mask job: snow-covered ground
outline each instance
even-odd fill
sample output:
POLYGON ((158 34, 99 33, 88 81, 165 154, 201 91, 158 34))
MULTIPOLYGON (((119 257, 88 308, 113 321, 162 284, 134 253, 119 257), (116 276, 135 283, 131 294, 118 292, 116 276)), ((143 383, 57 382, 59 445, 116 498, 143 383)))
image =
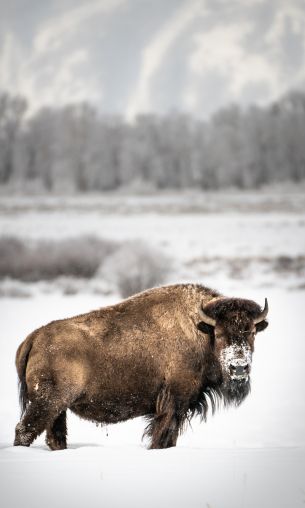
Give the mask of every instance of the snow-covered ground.
POLYGON ((305 214, 294 214, 270 213, 266 215, 261 213, 245 214, 234 213, 210 214, 184 214, 179 212, 172 214, 140 213, 136 215, 128 214, 101 214, 95 211, 56 211, 50 212, 19 212, 13 215, 3 215, 0 220, 2 234, 34 239, 41 238, 48 238, 59 239, 81 235, 91 235, 106 239, 110 239, 120 241, 140 238, 148 243, 161 246, 167 253, 172 255, 179 260, 189 260, 203 255, 208 256, 215 256, 220 255, 224 257, 235 255, 243 257, 249 256, 276 255, 296 255, 304 253, 305 245, 305 214))
MULTIPOLYGON (((192 195, 184 198, 162 197, 162 213, 154 211, 153 206, 157 203, 156 198, 147 198, 150 208, 143 198, 115 198, 114 203, 107 196, 91 203, 88 197, 77 202, 75 198, 48 198, 44 208, 41 199, 26 200, 19 203, 15 198, 11 203, 6 199, 0 199, 0 233, 33 241, 44 239, 58 240, 86 235, 120 243, 141 240, 148 246, 158 249, 172 260, 172 270, 166 282, 197 280, 209 285, 222 287, 223 276, 231 281, 230 290, 234 291, 236 286, 235 279, 241 279, 255 287, 267 286, 294 288, 305 287, 305 201, 302 193, 277 198, 274 204, 274 196, 248 196, 248 202, 243 195, 233 197, 229 193, 222 203, 218 194, 215 199, 220 209, 215 213, 212 197, 201 196, 201 202, 196 194, 194 200, 198 205, 207 201, 209 205, 208 212, 199 209, 195 212, 188 209, 192 204, 192 195), (288 258, 288 271, 283 258, 288 258), (268 212, 264 203, 269 203, 268 212), (289 199, 291 204, 290 212, 288 207, 289 199), (166 214, 166 204, 169 210, 166 214)), ((70 283, 76 291, 81 285, 83 291, 93 292, 100 289, 100 280, 91 280, 81 284, 70 283)), ((5 294, 12 292, 18 293, 18 288, 9 281, 3 281, 0 286, 5 294)), ((45 292, 52 286, 66 286, 66 280, 41 286, 45 292)), ((19 290, 26 295, 27 290, 23 287, 19 290)))
MULTIPOLYGON (((248 278, 230 279, 223 273, 208 276, 208 283, 227 294, 251 298, 262 304, 266 295, 270 304, 269 328, 257 336, 252 376, 252 392, 240 408, 219 411, 205 423, 194 420, 174 449, 148 451, 141 439, 145 423, 140 419, 102 428, 68 414, 68 449, 60 452, 49 452, 41 435, 29 449, 12 447, 14 428, 19 416, 16 375, 14 361, 17 346, 31 330, 48 321, 86 311, 119 300, 119 295, 95 295, 84 291, 72 296, 63 296, 58 290, 47 294, 38 292, 33 298, 0 298, 0 469, 0 502, 3 507, 97 507, 114 508, 118 507, 265 508, 297 508, 305 505, 305 375, 304 362, 305 352, 303 311, 305 302, 305 290, 288 290, 281 280, 282 274, 274 275, 271 288, 262 279, 258 285, 254 273, 248 278)), ((140 238, 166 250, 180 267, 175 276, 187 274, 185 266, 192 266, 192 277, 205 282, 203 270, 199 274, 198 256, 214 255, 223 256, 250 255, 256 256, 303 255, 305 245, 305 221, 303 212, 231 214, 177 213, 163 214, 140 212, 136 214, 106 214, 93 210, 35 210, 4 212, 0 218, 0 233, 33 238, 45 238, 92 233, 103 238, 140 238)))

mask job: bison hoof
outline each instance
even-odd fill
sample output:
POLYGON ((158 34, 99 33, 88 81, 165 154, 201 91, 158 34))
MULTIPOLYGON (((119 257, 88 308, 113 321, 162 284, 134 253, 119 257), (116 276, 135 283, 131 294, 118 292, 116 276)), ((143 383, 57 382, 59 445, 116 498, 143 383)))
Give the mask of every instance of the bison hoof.
POLYGON ((21 439, 17 439, 15 438, 13 445, 16 446, 24 446, 28 447, 30 446, 30 442, 22 442, 22 440, 21 439))
POLYGON ((64 439, 56 439, 53 437, 48 437, 47 435, 46 439, 46 443, 49 448, 53 451, 58 450, 63 450, 67 448, 66 440, 64 439))
POLYGON ((30 445, 33 441, 33 433, 25 430, 25 429, 20 423, 16 426, 15 435, 14 446, 24 446, 29 447, 30 445))

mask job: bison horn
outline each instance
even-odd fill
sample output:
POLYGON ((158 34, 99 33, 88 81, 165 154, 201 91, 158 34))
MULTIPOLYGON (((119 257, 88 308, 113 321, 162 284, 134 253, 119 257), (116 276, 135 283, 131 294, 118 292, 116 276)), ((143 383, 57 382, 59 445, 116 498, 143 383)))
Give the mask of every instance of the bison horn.
POLYGON ((257 324, 264 320, 267 316, 268 312, 268 302, 266 297, 265 299, 265 305, 263 310, 258 317, 254 319, 254 324, 257 324))
POLYGON ((216 326, 216 320, 209 316, 203 311, 202 306, 200 306, 199 309, 199 313, 201 318, 203 322, 214 327, 216 326))

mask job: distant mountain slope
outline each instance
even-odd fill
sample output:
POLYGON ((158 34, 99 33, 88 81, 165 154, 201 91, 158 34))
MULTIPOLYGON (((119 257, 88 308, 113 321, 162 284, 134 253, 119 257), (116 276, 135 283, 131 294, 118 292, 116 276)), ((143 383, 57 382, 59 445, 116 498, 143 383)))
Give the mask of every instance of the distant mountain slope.
POLYGON ((103 111, 126 114, 130 118, 140 112, 152 111, 165 112, 171 109, 185 110, 204 117, 226 103, 236 101, 243 104, 268 102, 289 89, 304 87, 305 81, 304 51, 305 43, 305 12, 303 0, 237 0, 228 2, 221 0, 100 0, 51 0, 44 2, 20 0, 13 0, 7 5, 1 2, 0 19, 0 87, 13 93, 18 92, 27 96, 35 109, 43 104, 63 104, 67 102, 83 100, 96 103, 103 111))

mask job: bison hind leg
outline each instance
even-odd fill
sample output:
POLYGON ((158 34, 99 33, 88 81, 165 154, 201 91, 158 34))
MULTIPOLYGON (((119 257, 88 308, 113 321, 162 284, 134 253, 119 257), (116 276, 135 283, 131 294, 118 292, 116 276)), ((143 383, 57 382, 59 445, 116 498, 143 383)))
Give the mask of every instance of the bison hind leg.
POLYGON ((159 449, 172 447, 176 446, 177 439, 184 422, 185 418, 175 405, 174 399, 168 387, 162 387, 157 398, 156 405, 156 412, 149 417, 150 421, 144 432, 144 436, 147 436, 151 438, 150 449, 159 449))
POLYGON ((65 410, 68 406, 67 401, 63 400, 59 393, 55 390, 53 382, 46 381, 34 383, 34 388, 31 387, 25 410, 20 421, 16 426, 14 446, 30 446, 35 439, 44 431, 47 430, 50 441, 50 445, 51 449, 61 449, 65 446, 66 428, 65 410))
POLYGON ((66 415, 66 411, 62 411, 57 417, 52 424, 47 427, 46 438, 46 443, 51 450, 59 450, 66 449, 67 447, 66 435, 67 435, 66 415))
POLYGON ((28 404, 22 418, 15 428, 15 435, 14 446, 30 446, 35 439, 46 429, 49 421, 53 421, 56 414, 53 409, 48 406, 42 399, 37 401, 33 401, 28 404))

